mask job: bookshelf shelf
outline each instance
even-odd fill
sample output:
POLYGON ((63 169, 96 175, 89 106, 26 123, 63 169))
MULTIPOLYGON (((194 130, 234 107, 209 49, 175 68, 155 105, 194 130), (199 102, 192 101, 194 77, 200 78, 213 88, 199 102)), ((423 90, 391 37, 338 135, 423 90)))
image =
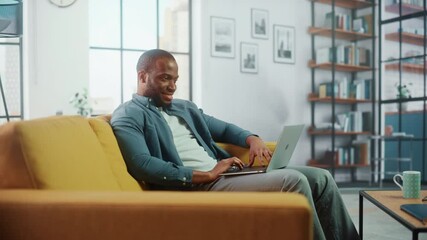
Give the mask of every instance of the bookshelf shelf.
MULTIPOLYGON (((369 100, 362 99, 346 98, 335 98, 334 101, 338 104, 347 104, 366 103, 370 103, 373 101, 369 100)), ((333 100, 332 97, 324 97, 320 98, 314 93, 310 93, 308 97, 308 100, 311 102, 330 103, 332 103, 333 100)))
POLYGON ((307 98, 311 105, 311 127, 306 131, 311 139, 311 158, 306 165, 329 169, 335 178, 335 169, 348 169, 351 174, 351 182, 357 181, 355 172, 358 168, 370 166, 366 162, 369 157, 369 136, 373 135, 374 119, 375 115, 373 114, 375 94, 375 69, 374 65, 375 53, 375 24, 375 1, 349 0, 310 0, 312 8, 312 19, 311 26, 306 30, 311 37, 312 55, 307 64, 311 71, 311 82, 312 88, 307 98), (338 149, 338 161, 324 162, 330 153, 324 148, 326 141, 330 141, 329 149, 338 149), (316 19, 314 15, 317 7, 322 7, 322 12, 325 7, 318 4, 329 5, 330 9, 325 11, 322 19, 316 19), (320 128, 324 126, 343 126, 336 130, 320 128), (318 146, 316 149, 317 142, 321 142, 322 150, 318 146), (328 105, 322 107, 318 110, 318 104, 328 105), (322 124, 317 119, 326 119, 322 124), (351 31, 354 29, 360 30, 363 32, 351 31), (318 38, 321 44, 315 44, 318 38), (334 18, 332 12, 337 13, 334 18), (331 43, 327 44, 329 37, 331 43), (330 56, 336 56, 333 60, 330 56), (330 76, 325 79, 329 72, 330 76), (357 43, 363 41, 362 45, 357 43))
MULTIPOLYGON (((424 46, 424 37, 423 35, 415 34, 404 32, 402 32, 402 42, 414 45, 420 46, 424 46)), ((399 36, 399 32, 393 32, 395 33, 391 33, 385 34, 385 39, 388 40, 398 42, 400 42, 399 36)))
MULTIPOLYGON (((308 130, 308 134, 310 135, 314 135, 321 136, 321 135, 328 136, 332 135, 332 130, 328 129, 329 130, 316 130, 311 128, 308 130)), ((361 135, 371 135, 371 133, 369 132, 345 132, 340 130, 336 130, 335 133, 335 135, 340 136, 344 136, 361 135)))
MULTIPOLYGON (((353 65, 343 64, 335 64, 335 69, 336 71, 345 72, 356 72, 371 71, 374 70, 370 67, 353 65)), ((317 68, 325 70, 332 70, 333 66, 333 63, 327 62, 329 63, 324 63, 316 64, 315 61, 311 60, 310 60, 308 64, 309 67, 312 68, 317 68)))
MULTIPOLYGON (((402 3, 402 15, 406 15, 418 12, 424 11, 423 7, 405 3, 402 3)), ((385 10, 388 12, 392 13, 399 14, 399 3, 395 4, 392 4, 385 7, 385 10)))
MULTIPOLYGON (((370 39, 374 36, 370 34, 353 32, 340 29, 335 29, 335 37, 338 39, 346 40, 348 41, 352 41, 370 39)), ((326 37, 331 37, 332 35, 333 30, 329 28, 313 27, 309 27, 308 32, 310 33, 309 34, 321 36, 326 37)))
MULTIPOLYGON (((339 7, 350 9, 361 9, 371 7, 374 5, 373 3, 369 1, 357 0, 335 0, 335 5, 339 7)), ((333 1, 331 0, 310 0, 310 1, 324 4, 331 5, 333 1)))
MULTIPOLYGON (((368 164, 335 164, 334 167, 338 169, 352 168, 369 167, 371 166, 368 164)), ((308 163, 309 166, 322 168, 327 169, 332 167, 332 164, 327 164, 321 163, 320 164, 318 160, 310 159, 308 163)))
POLYGON ((404 72, 420 74, 424 74, 424 66, 421 64, 403 63, 401 63, 401 68, 399 67, 399 63, 390 63, 385 65, 385 70, 392 71, 398 71, 402 70, 404 72))

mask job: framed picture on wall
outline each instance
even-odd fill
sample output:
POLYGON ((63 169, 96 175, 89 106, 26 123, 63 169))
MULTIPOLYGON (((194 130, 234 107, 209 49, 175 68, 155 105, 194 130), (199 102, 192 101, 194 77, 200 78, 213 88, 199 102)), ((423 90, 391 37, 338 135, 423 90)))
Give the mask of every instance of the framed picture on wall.
POLYGON ((293 27, 281 25, 273 25, 274 39, 273 43, 274 55, 273 53, 274 58, 274 62, 280 63, 284 63, 295 64, 295 28, 293 27))
POLYGON ((258 46, 257 44, 241 42, 240 47, 241 53, 240 66, 241 72, 248 73, 257 73, 258 71, 258 46))
POLYGON ((234 58, 235 56, 235 23, 234 19, 229 18, 215 17, 211 17, 211 56, 215 57, 219 57, 234 58))
POLYGON ((268 11, 259 9, 251 9, 251 27, 252 37, 255 38, 268 39, 268 25, 269 27, 268 11))

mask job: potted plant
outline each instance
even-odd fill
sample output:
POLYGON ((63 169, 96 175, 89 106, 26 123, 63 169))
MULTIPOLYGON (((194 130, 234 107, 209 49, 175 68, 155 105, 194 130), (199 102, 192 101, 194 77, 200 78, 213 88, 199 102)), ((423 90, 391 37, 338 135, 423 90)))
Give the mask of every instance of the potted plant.
MULTIPOLYGON (((408 99, 412 97, 410 89, 407 87, 413 84, 412 83, 404 84, 395 83, 396 91, 396 98, 399 99, 408 99)), ((401 102, 401 109, 402 111, 406 111, 407 109, 407 102, 401 102)), ((397 108, 399 109, 399 102, 397 108)))
POLYGON ((89 91, 85 88, 80 92, 76 92, 70 100, 70 102, 73 106, 73 107, 77 109, 77 114, 81 115, 82 116, 90 116, 92 112, 92 108, 89 103, 88 92, 89 91))
MULTIPOLYGON (((412 98, 411 93, 407 85, 405 84, 400 84, 396 83, 395 85, 396 89, 396 98, 403 99, 412 98)), ((408 83, 408 85, 412 85, 412 83, 408 83)))

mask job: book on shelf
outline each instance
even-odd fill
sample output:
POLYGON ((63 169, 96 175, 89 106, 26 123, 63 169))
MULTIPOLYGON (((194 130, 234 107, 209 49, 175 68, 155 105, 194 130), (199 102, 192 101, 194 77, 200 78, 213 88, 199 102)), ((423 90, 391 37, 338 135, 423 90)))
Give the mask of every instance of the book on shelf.
POLYGON ((352 89, 350 91, 350 96, 348 97, 361 100, 367 100, 371 99, 371 79, 355 79, 351 85, 352 89))
POLYGON ((355 43, 347 45, 339 45, 333 48, 331 47, 325 47, 316 49, 315 57, 316 59, 316 64, 328 63, 332 63, 334 55, 337 64, 343 64, 359 66, 371 66, 371 61, 370 56, 371 58, 370 50, 366 48, 361 47, 357 47, 355 43))
POLYGON ((369 148, 368 143, 359 143, 354 145, 344 146, 335 148, 335 151, 329 150, 325 151, 324 156, 318 162, 321 164, 325 164, 330 165, 334 162, 336 166, 351 165, 369 165, 370 161, 369 156, 369 148))
MULTIPOLYGON (((340 29, 348 31, 352 30, 351 29, 352 22, 351 17, 350 15, 342 13, 335 13, 335 29, 340 29)), ((329 12, 325 14, 324 27, 327 28, 332 28, 333 24, 332 25, 333 13, 331 12, 329 12)))
POLYGON ((316 53, 315 55, 316 59, 316 63, 319 64, 325 63, 329 63, 333 61, 333 55, 332 57, 333 52, 331 47, 323 47, 325 48, 320 48, 316 49, 316 53))
POLYGON ((319 98, 332 97, 333 93, 336 96, 338 96, 338 90, 339 92, 338 85, 336 84, 331 83, 333 82, 326 82, 328 83, 323 83, 319 84, 319 91, 318 89, 319 94, 319 98))
POLYGON ((351 112, 340 113, 335 115, 335 119, 337 123, 341 126, 341 130, 344 132, 370 132, 372 129, 371 118, 372 120, 372 113, 368 111, 349 111, 351 112))
POLYGON ((358 163, 364 165, 369 165, 370 163, 370 144, 369 140, 354 140, 352 143, 352 145, 355 149, 355 159, 358 159, 358 163))
POLYGON ((345 77, 341 79, 337 79, 333 85, 332 81, 324 83, 319 84, 318 89, 318 94, 319 98, 333 97, 332 96, 333 93, 336 98, 348 99, 369 100, 371 97, 371 79, 357 79, 352 82, 347 78, 345 77))

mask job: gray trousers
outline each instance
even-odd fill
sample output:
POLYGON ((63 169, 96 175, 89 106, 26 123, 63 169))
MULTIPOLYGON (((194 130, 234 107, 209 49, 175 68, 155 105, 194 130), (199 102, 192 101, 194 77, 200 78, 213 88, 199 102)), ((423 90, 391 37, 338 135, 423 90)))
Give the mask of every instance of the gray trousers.
POLYGON ((315 211, 313 212, 314 228, 314 239, 319 240, 327 239, 330 240, 334 239, 339 240, 356 240, 360 238, 346 209, 336 184, 330 173, 326 170, 312 167, 299 167, 293 166, 263 174, 244 175, 229 177, 222 177, 212 183, 198 186, 193 190, 216 191, 248 191, 271 192, 291 192, 300 193, 306 196, 311 206, 315 211))

